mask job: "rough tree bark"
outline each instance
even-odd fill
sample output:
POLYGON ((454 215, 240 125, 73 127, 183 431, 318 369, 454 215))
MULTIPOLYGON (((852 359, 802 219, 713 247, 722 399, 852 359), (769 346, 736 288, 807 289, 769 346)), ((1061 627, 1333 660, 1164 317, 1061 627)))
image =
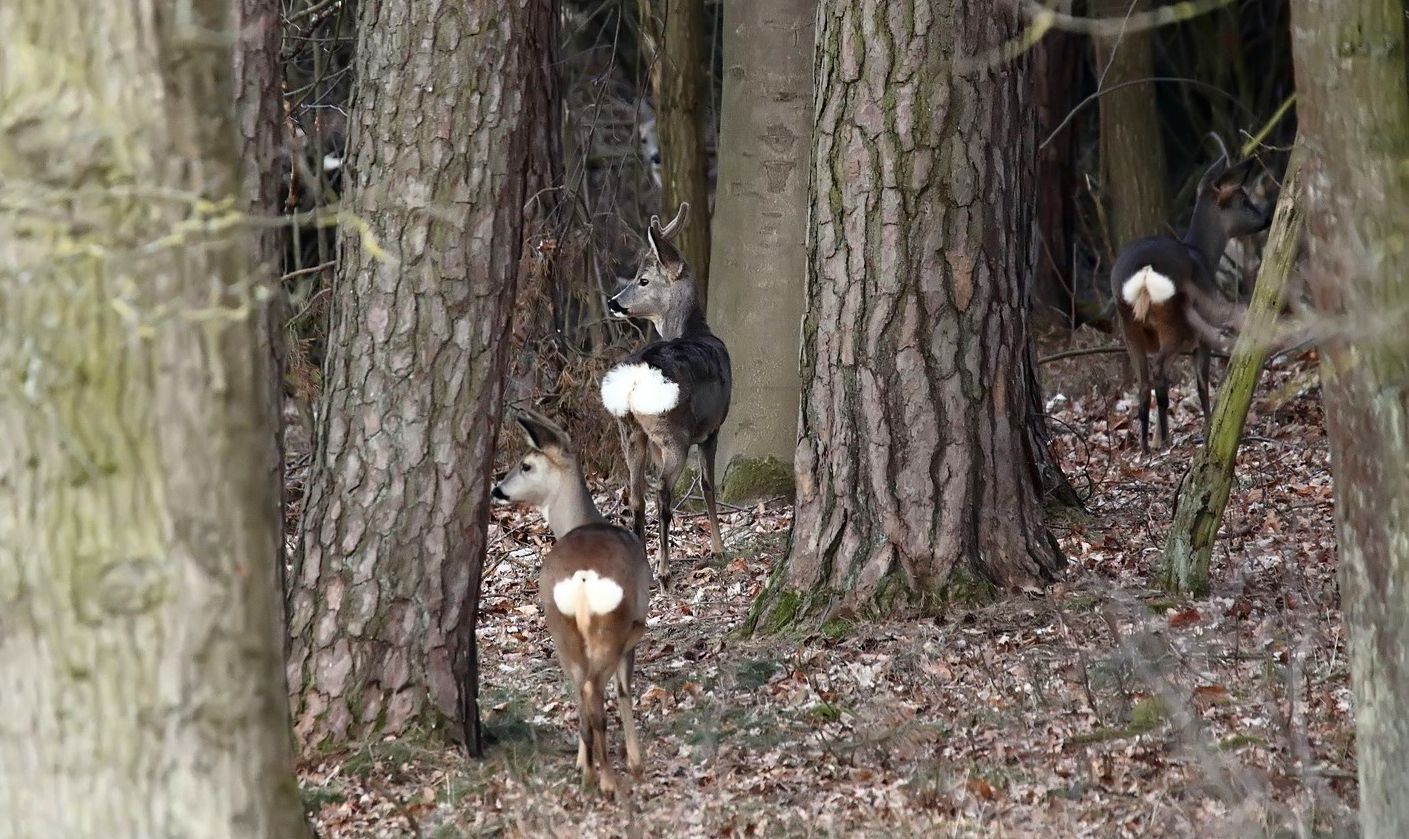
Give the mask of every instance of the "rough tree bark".
POLYGON ((290 683, 297 696, 296 729, 307 745, 434 725, 445 716, 459 723, 471 753, 479 754, 475 629, 488 511, 488 491, 508 346, 506 338, 520 263, 534 127, 543 120, 533 86, 544 84, 552 10, 549 0, 365 0, 360 5, 350 161, 352 211, 369 225, 370 240, 345 234, 334 302, 321 415, 324 423, 310 476, 292 597, 290 683), (381 260, 371 241, 389 251, 381 260))
POLYGON ((1409 343, 1405 320, 1409 307, 1409 150, 1409 112, 1404 11, 1401 0, 1293 0, 1292 15, 1299 126, 1306 147, 1313 296, 1342 339, 1322 343, 1322 383, 1333 459, 1342 602, 1347 626, 1356 709, 1361 831, 1367 839, 1409 836, 1409 801, 1402 792, 1409 769, 1409 537, 1409 343))
POLYGON ((823 0, 818 14, 817 95, 811 193, 812 223, 802 353, 803 394, 800 439, 796 452, 797 514, 789 552, 755 609, 754 624, 770 631, 802 618, 902 613, 936 608, 962 568, 1006 589, 1052 580, 1065 561, 1043 523, 1030 429, 1025 284, 1031 273, 1035 251, 1031 195, 1035 134, 1027 58, 955 76, 954 63, 1012 38, 1021 29, 1008 4, 995 0, 823 0))
POLYGON ((176 16, 152 4, 13 1, 0 5, 0 103, 0 340, 0 655, 0 812, 15 835, 81 837, 146 836, 289 837, 306 833, 292 762, 278 620, 276 563, 283 542, 267 462, 248 454, 266 449, 273 432, 263 397, 271 366, 257 342, 264 311, 252 279, 237 163, 230 0, 193 0, 176 16))
MULTIPOLYGON (((283 116, 280 14, 279 0, 238 0, 234 5, 234 85, 236 124, 244 208, 253 216, 271 220, 278 215, 280 176, 278 165, 283 116)), ((251 275, 259 282, 268 301, 264 318, 260 321, 258 341, 268 354, 271 365, 263 396, 271 431, 266 464, 272 483, 281 490, 273 497, 281 528, 285 520, 284 487, 283 405, 285 362, 284 326, 289 313, 280 277, 285 230, 271 225, 253 230, 253 262, 251 275)), ((281 530, 280 549, 275 559, 280 591, 285 591, 285 544, 281 530)), ((281 636, 285 634, 281 599, 278 629, 281 636)))
POLYGON ((1181 481, 1173 520, 1166 541, 1160 573, 1163 585, 1175 592, 1203 595, 1208 591, 1213 546, 1231 489, 1236 457, 1253 394, 1263 368, 1278 315, 1286 300, 1287 281, 1300 244, 1305 219, 1300 205, 1302 150, 1293 150, 1244 326, 1228 364, 1227 372, 1217 394, 1207 440, 1181 481))
POLYGON ((724 8, 724 65, 712 279, 714 290, 709 318, 736 358, 731 414, 721 436, 722 499, 736 500, 791 491, 800 386, 797 365, 806 263, 807 194, 812 108, 815 0, 737 0, 724 8))
POLYGON ((1056 130, 1077 103, 1077 76, 1084 50, 1083 39, 1072 33, 1056 30, 1048 32, 1034 48, 1036 70, 1033 81, 1039 136, 1048 140, 1047 146, 1038 151, 1035 198, 1039 245, 1032 288, 1035 315, 1051 320, 1055 316, 1062 324, 1073 328, 1080 325, 1090 314, 1078 311, 1073 258, 1074 246, 1075 196, 1077 192, 1077 119, 1056 130))
MULTIPOLYGON (((1154 83, 1131 85, 1102 95, 1099 101, 1100 145, 1103 190, 1108 198, 1112 245, 1117 250, 1132 239, 1167 232, 1169 225, 1165 159, 1155 104, 1154 83)), ((1093 37, 1096 74, 1101 91, 1153 75, 1152 32, 1123 32, 1107 37, 1093 37)), ((1151 0, 1091 0, 1092 17, 1121 19, 1151 9, 1151 0)))
POLYGON ((656 102, 656 122, 661 158, 662 206, 671 214, 682 200, 691 204, 691 220, 675 241, 696 277, 700 306, 704 309, 708 298, 711 218, 707 176, 708 162, 705 142, 709 95, 709 68, 701 49, 706 40, 703 0, 641 0, 643 28, 659 46, 651 76, 656 102), (658 21, 652 5, 662 8, 658 21))

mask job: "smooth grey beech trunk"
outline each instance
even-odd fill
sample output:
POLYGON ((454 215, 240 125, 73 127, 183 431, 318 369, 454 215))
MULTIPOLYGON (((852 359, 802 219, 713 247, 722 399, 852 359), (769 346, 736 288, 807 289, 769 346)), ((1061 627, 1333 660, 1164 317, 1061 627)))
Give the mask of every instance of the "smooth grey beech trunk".
POLYGON ((724 6, 724 75, 721 112, 719 173, 713 238, 710 321, 736 358, 730 417, 721 431, 719 462, 722 471, 721 496, 726 500, 739 500, 791 490, 800 390, 798 359, 806 266, 807 191, 811 145, 815 0, 732 0, 724 6))

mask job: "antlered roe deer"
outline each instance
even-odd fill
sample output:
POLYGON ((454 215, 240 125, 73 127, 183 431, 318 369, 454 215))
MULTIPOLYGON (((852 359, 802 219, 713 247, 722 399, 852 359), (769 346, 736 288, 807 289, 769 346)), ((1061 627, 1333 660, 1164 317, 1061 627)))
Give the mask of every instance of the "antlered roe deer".
POLYGON ((645 465, 648 457, 658 468, 660 483, 657 499, 661 538, 655 573, 663 583, 669 579, 669 539, 674 486, 685 465, 690 447, 699 446, 702 487, 711 527, 713 553, 723 554, 715 491, 715 459, 719 430, 729 411, 732 385, 731 359, 723 342, 712 332, 698 304, 695 279, 672 240, 688 219, 689 205, 683 202, 669 225, 662 227, 658 217, 652 217, 647 235, 650 247, 634 280, 609 301, 609 308, 615 316, 649 319, 662 338, 624 359, 602 379, 601 399, 608 412, 616 416, 629 474, 628 494, 635 534, 645 540, 645 465))
POLYGON ((1254 160, 1230 166, 1226 150, 1202 177, 1190 226, 1182 237, 1156 236, 1132 241, 1119 253, 1112 270, 1111 281, 1123 336, 1137 378, 1142 451, 1148 451, 1150 398, 1152 389, 1158 408, 1160 446, 1168 444, 1168 362, 1174 355, 1194 351, 1198 399, 1207 425, 1210 415, 1208 388, 1211 350, 1228 351, 1245 315, 1246 306, 1225 300, 1215 287, 1214 276, 1229 239, 1262 231, 1270 225, 1270 215, 1251 201, 1244 183, 1254 160))
POLYGON ((610 768, 605 740, 605 688, 615 675, 629 770, 639 775, 642 759, 632 711, 634 651, 645 630, 652 576, 641 540, 633 532, 606 522, 589 494, 568 434, 543 416, 526 410, 514 417, 531 449, 492 489, 494 499, 524 503, 539 509, 555 535, 556 543, 543 558, 540 576, 540 596, 546 620, 563 668, 578 691, 580 712, 578 764, 587 785, 599 771, 602 792, 618 790, 617 778, 610 768))

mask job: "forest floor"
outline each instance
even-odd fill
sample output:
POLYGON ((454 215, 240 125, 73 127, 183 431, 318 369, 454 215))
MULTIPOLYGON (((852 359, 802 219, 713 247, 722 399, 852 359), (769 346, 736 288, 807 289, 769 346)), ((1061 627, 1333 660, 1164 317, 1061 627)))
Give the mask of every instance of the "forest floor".
MULTIPOLYGON (((637 718, 647 764, 631 795, 632 814, 578 785, 575 711, 537 607, 537 558, 551 537, 532 512, 499 510, 492 527, 480 641, 484 719, 495 740, 487 760, 475 763, 449 745, 409 736, 305 761, 300 770, 305 801, 323 837, 418 836, 1327 836, 1353 833, 1356 790, 1349 672, 1336 587, 1331 476, 1313 360, 1278 363, 1259 387, 1215 557, 1213 593, 1199 600, 1173 599, 1151 583, 1179 479, 1201 433, 1187 368, 1176 381, 1172 448, 1142 457, 1130 389, 1119 395, 1120 357, 1099 355, 1044 367, 1049 411, 1066 472, 1087 497, 1088 512, 1051 522, 1071 563, 1064 581, 1041 596, 1017 596, 987 605, 955 605, 939 619, 856 626, 837 632, 746 638, 737 633, 771 568, 785 550, 792 510, 778 501, 727 515, 725 559, 710 559, 704 518, 677 519, 676 589, 654 597, 648 633, 637 657, 637 718)), ((619 750, 620 729, 609 705, 609 737, 619 750)), ((605 487, 598 499, 607 510, 618 506, 605 487)))

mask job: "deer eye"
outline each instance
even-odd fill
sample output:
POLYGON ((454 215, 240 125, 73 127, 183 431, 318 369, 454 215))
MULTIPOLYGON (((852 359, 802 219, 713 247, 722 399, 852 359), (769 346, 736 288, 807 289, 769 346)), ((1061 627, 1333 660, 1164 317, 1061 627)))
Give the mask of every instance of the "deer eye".
POLYGON ((642 276, 638 282, 639 286, 644 287, 649 284, 649 278, 642 276))
POLYGON ((524 473, 528 473, 532 471, 532 465, 529 461, 524 461, 521 465, 521 469, 524 473))

